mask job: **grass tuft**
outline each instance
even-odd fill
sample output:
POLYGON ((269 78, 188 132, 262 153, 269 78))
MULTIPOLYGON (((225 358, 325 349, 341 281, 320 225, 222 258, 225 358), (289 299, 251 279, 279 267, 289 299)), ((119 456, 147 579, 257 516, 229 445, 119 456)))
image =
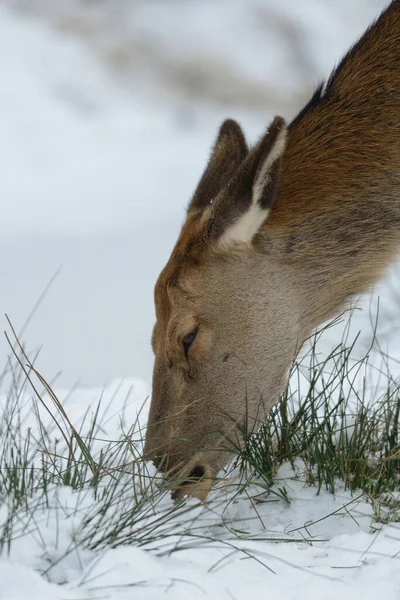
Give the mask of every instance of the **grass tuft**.
POLYGON ((379 375, 386 385, 386 391, 378 397, 367 384, 371 376, 370 356, 374 341, 361 359, 354 360, 353 355, 356 338, 349 343, 347 328, 341 344, 332 351, 329 356, 321 360, 318 353, 318 342, 323 332, 317 333, 311 341, 309 351, 292 366, 289 384, 280 401, 271 411, 266 421, 255 435, 244 432, 246 444, 240 456, 242 469, 248 467, 271 488, 278 467, 288 461, 294 466, 296 460, 300 458, 304 467, 302 476, 308 485, 316 485, 318 492, 324 489, 334 494, 339 481, 344 482, 345 489, 358 494, 360 490, 368 496, 375 506, 379 499, 400 488, 400 386, 383 366, 379 375))

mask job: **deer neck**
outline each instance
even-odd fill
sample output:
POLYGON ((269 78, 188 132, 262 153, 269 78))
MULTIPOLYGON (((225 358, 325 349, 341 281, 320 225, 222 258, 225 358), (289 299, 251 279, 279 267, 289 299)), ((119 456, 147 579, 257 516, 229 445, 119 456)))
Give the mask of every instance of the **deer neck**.
POLYGON ((265 253, 273 252, 283 264, 291 265, 291 273, 314 326, 336 313, 350 297, 364 293, 383 276, 389 264, 395 260, 400 244, 400 1, 395 1, 351 50, 324 86, 318 89, 309 103, 290 125, 287 150, 283 160, 281 185, 275 204, 261 236, 265 253))

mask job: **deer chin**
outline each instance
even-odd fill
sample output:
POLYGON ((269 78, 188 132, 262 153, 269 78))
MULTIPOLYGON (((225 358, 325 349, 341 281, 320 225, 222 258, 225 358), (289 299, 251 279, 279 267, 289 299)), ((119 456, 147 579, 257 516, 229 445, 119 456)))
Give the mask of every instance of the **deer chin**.
POLYGON ((181 501, 187 498, 196 498, 201 502, 205 501, 212 488, 215 478, 215 470, 209 465, 198 459, 192 461, 189 465, 178 474, 171 478, 167 477, 167 485, 171 490, 171 496, 174 501, 181 501))
POLYGON ((200 502, 204 502, 211 490, 214 480, 211 478, 205 478, 198 482, 185 481, 174 489, 171 493, 171 498, 177 502, 182 501, 187 498, 197 498, 200 502))

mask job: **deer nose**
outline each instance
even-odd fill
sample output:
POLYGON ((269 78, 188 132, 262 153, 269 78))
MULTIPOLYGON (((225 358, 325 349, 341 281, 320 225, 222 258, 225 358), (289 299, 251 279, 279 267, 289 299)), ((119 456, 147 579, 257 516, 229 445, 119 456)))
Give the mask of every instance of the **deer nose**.
POLYGON ((181 500, 186 496, 192 496, 196 497, 200 500, 204 500, 211 489, 213 479, 210 476, 210 470, 208 467, 201 464, 195 464, 183 481, 179 482, 179 484, 174 487, 172 494, 172 499, 177 500, 181 500))
POLYGON ((206 468, 201 465, 195 465, 185 478, 184 480, 179 483, 179 487, 183 487, 193 485, 197 483, 205 476, 206 472, 206 468))
POLYGON ((204 476, 206 472, 205 468, 201 465, 196 465, 188 475, 188 479, 191 481, 198 481, 204 476))

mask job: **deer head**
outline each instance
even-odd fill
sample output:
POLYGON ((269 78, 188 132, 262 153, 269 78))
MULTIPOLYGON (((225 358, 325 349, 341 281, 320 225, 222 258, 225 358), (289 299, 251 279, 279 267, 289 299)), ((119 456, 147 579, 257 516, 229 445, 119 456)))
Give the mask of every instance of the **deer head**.
POLYGON ((277 117, 253 149, 249 149, 239 125, 230 119, 223 123, 206 169, 190 203, 181 235, 155 287, 156 321, 153 336, 155 358, 152 398, 144 453, 163 472, 172 476, 171 484, 180 494, 188 493, 204 499, 210 488, 214 477, 243 443, 243 432, 257 429, 285 386, 290 365, 299 347, 316 326, 339 312, 348 299, 369 289, 395 258, 400 246, 400 75, 399 62, 400 0, 394 0, 340 63, 325 85, 320 87, 287 129, 283 118, 277 117))
POLYGON ((175 248, 155 287, 156 322, 152 342, 155 358, 152 399, 146 439, 145 455, 167 474, 179 474, 178 488, 202 498, 207 494, 213 478, 242 443, 242 431, 258 428, 285 384, 288 370, 295 353, 300 332, 299 308, 285 265, 260 249, 256 239, 267 219, 279 187, 282 159, 285 149, 287 131, 284 119, 277 117, 253 149, 249 150, 240 127, 235 121, 227 120, 222 124, 208 164, 188 208, 187 218, 175 248))

